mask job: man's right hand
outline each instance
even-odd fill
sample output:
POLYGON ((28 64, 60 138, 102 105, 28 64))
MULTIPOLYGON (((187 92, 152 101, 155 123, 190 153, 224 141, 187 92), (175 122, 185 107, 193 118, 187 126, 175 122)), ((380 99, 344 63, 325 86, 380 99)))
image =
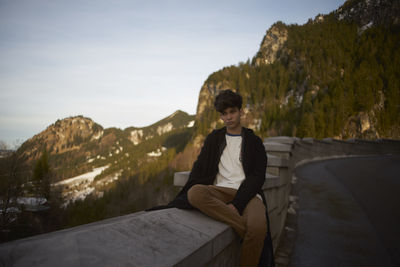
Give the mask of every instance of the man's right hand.
POLYGON ((236 208, 233 204, 228 204, 229 209, 230 208, 238 214, 239 214, 238 210, 236 208))

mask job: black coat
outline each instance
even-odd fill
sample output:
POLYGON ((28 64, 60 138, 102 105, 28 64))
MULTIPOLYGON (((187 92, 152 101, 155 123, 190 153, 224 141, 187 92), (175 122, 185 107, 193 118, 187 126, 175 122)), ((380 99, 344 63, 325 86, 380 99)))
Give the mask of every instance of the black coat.
MULTIPOLYGON (((243 128, 242 133, 242 143, 241 156, 243 168, 245 175, 245 179, 238 189, 235 198, 230 202, 236 207, 240 214, 242 214, 247 204, 256 194, 260 194, 266 207, 266 216, 268 224, 268 228, 267 235, 264 241, 264 248, 260 259, 259 266, 266 266, 270 267, 274 266, 273 249, 269 224, 268 210, 262 188, 264 183, 267 163, 267 158, 264 146, 261 139, 255 135, 251 129, 243 128)), ((207 136, 200 153, 194 164, 188 180, 186 184, 178 194, 175 199, 170 202, 166 207, 174 207, 184 209, 193 209, 187 198, 187 192, 193 185, 197 184, 212 185, 218 172, 218 167, 222 153, 226 145, 226 127, 215 130, 207 136)))

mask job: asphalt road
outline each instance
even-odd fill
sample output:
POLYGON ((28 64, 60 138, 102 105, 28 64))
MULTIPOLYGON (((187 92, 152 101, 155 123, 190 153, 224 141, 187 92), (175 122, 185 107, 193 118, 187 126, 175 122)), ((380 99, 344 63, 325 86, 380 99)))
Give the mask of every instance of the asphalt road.
POLYGON ((299 207, 297 221, 297 235, 291 259, 291 266, 296 267, 310 266, 314 267, 325 266, 400 266, 400 155, 393 156, 378 156, 338 159, 312 163, 301 166, 296 169, 298 180, 296 187, 299 198, 299 207))

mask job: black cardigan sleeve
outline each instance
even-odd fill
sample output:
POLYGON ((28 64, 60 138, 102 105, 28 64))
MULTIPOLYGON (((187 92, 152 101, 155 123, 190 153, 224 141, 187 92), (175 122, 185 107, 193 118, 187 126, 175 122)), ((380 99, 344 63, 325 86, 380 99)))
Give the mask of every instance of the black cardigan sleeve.
POLYGON ((188 209, 194 208, 190 204, 187 198, 187 192, 193 185, 198 184, 207 184, 212 177, 209 177, 209 171, 208 167, 212 157, 212 151, 213 141, 215 138, 215 131, 214 131, 208 135, 205 140, 202 147, 199 155, 194 163, 191 171, 188 180, 176 197, 167 205, 172 206, 179 208, 188 209))
POLYGON ((260 138, 254 135, 255 138, 252 138, 252 144, 245 148, 244 155, 243 167, 246 175, 245 179, 240 186, 235 197, 231 202, 236 208, 240 214, 242 214, 249 201, 258 193, 260 192, 263 185, 265 181, 265 177, 267 162, 267 158, 264 146, 260 138), (249 155, 250 152, 253 155, 249 155), (249 160, 253 162, 249 163, 249 160))
POLYGON ((213 151, 212 147, 215 142, 215 130, 207 136, 204 142, 199 155, 193 165, 189 177, 188 181, 183 189, 187 191, 195 184, 206 184, 208 179, 208 175, 210 171, 209 169, 211 164, 210 162, 213 157, 212 153, 213 151))

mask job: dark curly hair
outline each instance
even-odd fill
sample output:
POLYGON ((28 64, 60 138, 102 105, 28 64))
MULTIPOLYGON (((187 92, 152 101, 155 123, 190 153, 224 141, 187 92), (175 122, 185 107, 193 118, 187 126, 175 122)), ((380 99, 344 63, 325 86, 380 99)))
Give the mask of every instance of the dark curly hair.
POLYGON ((222 90, 216 97, 214 102, 214 106, 217 111, 221 113, 228 108, 232 107, 236 107, 240 110, 242 107, 242 98, 240 94, 236 92, 234 92, 230 89, 226 89, 228 90, 222 90))

